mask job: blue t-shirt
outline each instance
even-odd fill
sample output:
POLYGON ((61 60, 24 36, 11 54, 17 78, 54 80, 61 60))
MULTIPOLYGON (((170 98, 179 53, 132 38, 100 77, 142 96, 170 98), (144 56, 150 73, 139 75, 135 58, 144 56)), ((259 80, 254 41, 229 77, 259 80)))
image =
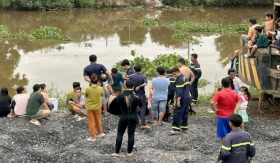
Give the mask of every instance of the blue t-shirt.
MULTIPOLYGON (((128 80, 131 80, 135 82, 135 88, 145 83, 147 83, 147 79, 146 75, 145 75, 141 73, 136 73, 128 78, 130 79, 128 80)), ((139 95, 145 95, 145 88, 143 87, 138 90, 139 91, 134 90, 135 93, 139 95)))
POLYGON ((126 71, 125 77, 126 76, 127 78, 131 78, 129 77, 134 74, 134 70, 132 66, 126 71))
MULTIPOLYGON (((112 75, 113 80, 114 84, 113 83, 112 87, 122 87, 122 83, 124 83, 124 79, 122 77, 122 73, 118 73, 117 77, 115 77, 112 75)), ((109 79, 108 78, 107 83, 110 84, 111 80, 109 79)))
POLYGON ((164 77, 157 77, 152 80, 153 90, 153 95, 152 99, 157 100, 165 100, 167 99, 168 91, 168 87, 170 83, 168 79, 164 77))
MULTIPOLYGON (((88 76, 90 77, 93 75, 91 74, 96 74, 98 77, 100 79, 101 74, 106 72, 107 70, 102 64, 92 63, 91 64, 84 68, 84 76, 88 76)), ((103 81, 100 80, 99 82, 100 82, 101 86, 103 86, 103 81)))

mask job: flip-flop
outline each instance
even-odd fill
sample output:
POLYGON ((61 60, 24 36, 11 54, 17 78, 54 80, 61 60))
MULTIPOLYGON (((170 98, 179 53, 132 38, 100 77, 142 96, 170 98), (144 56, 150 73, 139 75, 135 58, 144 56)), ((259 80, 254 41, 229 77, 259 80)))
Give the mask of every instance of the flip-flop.
POLYGON ((149 124, 154 124, 152 122, 148 121, 146 122, 149 124))
POLYGON ((91 138, 91 137, 87 139, 88 141, 95 142, 97 140, 95 138, 91 138))
POLYGON ((165 124, 163 123, 159 124, 157 125, 159 126, 163 126, 165 124))

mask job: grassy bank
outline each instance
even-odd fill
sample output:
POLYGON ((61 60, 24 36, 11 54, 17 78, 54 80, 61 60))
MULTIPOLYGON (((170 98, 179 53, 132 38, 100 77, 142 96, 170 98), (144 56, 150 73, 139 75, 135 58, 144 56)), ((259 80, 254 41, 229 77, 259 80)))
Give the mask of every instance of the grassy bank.
MULTIPOLYGON (((130 1, 124 0, 46 0, 0 0, 0 8, 4 9, 23 10, 59 10, 75 8, 96 8, 119 7, 123 7, 138 6, 149 7, 157 5, 155 2, 146 2, 143 0, 128 0, 130 1)), ((268 6, 273 4, 273 0, 188 0, 190 1, 184 0, 161 0, 162 4, 178 8, 190 7, 199 6, 268 6)))

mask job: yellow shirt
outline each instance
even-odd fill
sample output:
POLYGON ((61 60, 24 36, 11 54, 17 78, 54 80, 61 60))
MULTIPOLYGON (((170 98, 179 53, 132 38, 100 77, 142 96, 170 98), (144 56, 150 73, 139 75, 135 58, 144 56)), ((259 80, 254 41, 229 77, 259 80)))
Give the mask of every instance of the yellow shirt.
POLYGON ((94 110, 99 109, 102 107, 102 97, 104 93, 103 88, 99 86, 95 85, 93 85, 91 86, 87 88, 86 87, 85 94, 86 99, 87 97, 86 104, 86 108, 90 110, 94 110))

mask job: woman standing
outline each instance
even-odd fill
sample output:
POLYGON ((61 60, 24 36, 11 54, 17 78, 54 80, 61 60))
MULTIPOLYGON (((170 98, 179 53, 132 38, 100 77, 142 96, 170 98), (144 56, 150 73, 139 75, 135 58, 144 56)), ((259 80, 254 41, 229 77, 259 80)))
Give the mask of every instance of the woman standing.
POLYGON ((104 93, 103 88, 98 85, 98 78, 96 74, 93 74, 91 77, 91 81, 92 85, 85 90, 85 95, 87 99, 86 102, 86 110, 89 127, 89 130, 91 137, 86 140, 91 141, 96 141, 95 134, 95 125, 98 133, 98 137, 102 137, 106 135, 103 133, 102 133, 101 114, 102 101, 102 97, 104 93))
POLYGON ((115 157, 120 157, 119 152, 121 148, 123 137, 124 134, 127 127, 128 127, 128 138, 127 157, 128 157, 132 156, 132 152, 134 143, 134 135, 138 119, 137 116, 137 107, 142 107, 142 104, 140 99, 133 92, 135 84, 133 81, 129 80, 126 82, 126 86, 127 90, 126 90, 122 93, 111 103, 110 107, 120 107, 121 109, 121 115, 119 121, 118 128, 118 132, 116 142, 116 153, 112 154, 115 157))
POLYGON ((8 93, 8 89, 5 87, 4 86, 1 90, 0 99, 0 117, 6 117, 10 112, 13 113, 13 110, 11 110, 11 98, 8 93))

